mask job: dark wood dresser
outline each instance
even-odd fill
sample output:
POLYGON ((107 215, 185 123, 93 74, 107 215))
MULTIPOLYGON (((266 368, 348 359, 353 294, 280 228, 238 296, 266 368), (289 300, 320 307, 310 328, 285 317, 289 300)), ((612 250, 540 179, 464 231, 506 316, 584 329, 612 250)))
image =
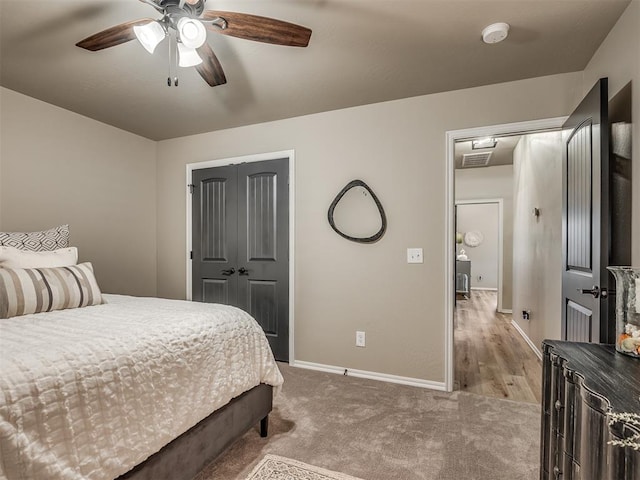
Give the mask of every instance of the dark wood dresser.
POLYGON ((614 346, 545 340, 543 344, 543 381, 540 479, 548 480, 640 480, 640 450, 607 444, 610 440, 628 438, 640 432, 640 428, 618 423, 609 426, 607 412, 628 412, 640 414, 640 360, 616 353, 614 346))

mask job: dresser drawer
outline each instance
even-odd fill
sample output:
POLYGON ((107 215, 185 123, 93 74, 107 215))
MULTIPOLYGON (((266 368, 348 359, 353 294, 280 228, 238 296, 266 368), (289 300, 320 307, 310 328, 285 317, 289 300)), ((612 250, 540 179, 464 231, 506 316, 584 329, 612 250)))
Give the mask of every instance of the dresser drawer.
POLYGON ((540 478, 544 480, 640 480, 640 451, 610 444, 610 440, 629 438, 638 433, 637 427, 623 423, 609 424, 608 412, 626 412, 640 414, 640 381, 640 361, 617 353, 613 346, 570 342, 544 341, 543 346, 543 395, 541 439, 540 478))

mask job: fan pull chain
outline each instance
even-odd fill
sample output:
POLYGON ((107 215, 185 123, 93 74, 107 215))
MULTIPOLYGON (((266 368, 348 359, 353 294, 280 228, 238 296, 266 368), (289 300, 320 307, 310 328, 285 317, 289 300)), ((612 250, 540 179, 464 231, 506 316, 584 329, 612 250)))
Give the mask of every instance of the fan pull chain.
POLYGON ((172 43, 172 38, 171 34, 169 34, 168 51, 168 69, 167 86, 171 86, 172 85, 171 80, 171 71, 172 43))
POLYGON ((177 62, 178 64, 177 38, 170 34, 169 45, 169 60, 168 71, 167 84, 169 87, 172 86, 172 75, 173 77, 173 85, 177 87, 179 83, 177 73, 178 69, 177 62), (172 72, 172 67, 174 67, 174 73, 172 72))
POLYGON ((178 87, 178 78, 177 74, 178 70, 178 52, 177 43, 178 41, 177 32, 176 32, 173 38, 174 38, 174 55, 173 59, 174 75, 174 86, 178 87))

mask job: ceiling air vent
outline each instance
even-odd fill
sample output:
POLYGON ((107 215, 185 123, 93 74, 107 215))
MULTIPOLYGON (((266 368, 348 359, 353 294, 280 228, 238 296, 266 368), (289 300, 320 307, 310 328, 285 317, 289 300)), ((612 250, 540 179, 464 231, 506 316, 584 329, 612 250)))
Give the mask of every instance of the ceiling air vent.
POLYGON ((483 152, 479 153, 471 153, 463 155, 462 163, 462 167, 467 168, 487 166, 489 163, 492 153, 493 152, 483 152))

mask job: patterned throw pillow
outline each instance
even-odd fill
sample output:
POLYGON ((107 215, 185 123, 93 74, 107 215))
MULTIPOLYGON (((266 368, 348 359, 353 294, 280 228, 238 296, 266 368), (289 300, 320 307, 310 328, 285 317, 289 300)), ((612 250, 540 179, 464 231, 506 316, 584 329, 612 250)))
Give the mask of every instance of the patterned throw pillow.
POLYGON ((6 318, 34 313, 44 312, 102 304, 102 296, 94 275, 92 264, 88 262, 73 266, 49 268, 23 269, 0 268, 0 318, 6 318))
POLYGON ((56 249, 69 247, 69 225, 65 224, 48 230, 35 232, 0 232, 0 246, 12 246, 23 250, 40 251, 51 251, 56 249))

